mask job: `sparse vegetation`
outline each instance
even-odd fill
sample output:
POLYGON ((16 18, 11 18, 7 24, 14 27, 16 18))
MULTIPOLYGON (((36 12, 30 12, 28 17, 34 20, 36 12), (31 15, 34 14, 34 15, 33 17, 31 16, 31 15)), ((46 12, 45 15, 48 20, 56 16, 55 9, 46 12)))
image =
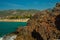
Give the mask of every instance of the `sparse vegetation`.
POLYGON ((18 10, 6 10, 0 11, 0 18, 3 19, 17 19, 28 18, 32 17, 35 13, 39 12, 39 10, 32 10, 34 9, 30 10, 22 10, 16 9, 18 10))

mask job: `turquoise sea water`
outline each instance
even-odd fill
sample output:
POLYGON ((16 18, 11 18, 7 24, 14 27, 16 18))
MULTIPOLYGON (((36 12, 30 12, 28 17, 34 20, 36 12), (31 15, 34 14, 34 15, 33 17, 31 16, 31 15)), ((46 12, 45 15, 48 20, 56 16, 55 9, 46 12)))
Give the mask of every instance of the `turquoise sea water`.
POLYGON ((15 31, 16 31, 17 28, 21 26, 26 26, 28 24, 25 22, 0 22, 0 37, 5 35, 6 34, 11 33, 15 31))

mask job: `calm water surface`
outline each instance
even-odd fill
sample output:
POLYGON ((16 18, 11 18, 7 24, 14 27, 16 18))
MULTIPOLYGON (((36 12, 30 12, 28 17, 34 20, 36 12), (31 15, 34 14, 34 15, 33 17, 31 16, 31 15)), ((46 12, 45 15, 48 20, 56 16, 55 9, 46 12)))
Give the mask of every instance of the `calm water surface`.
POLYGON ((9 33, 16 31, 17 28, 21 26, 26 26, 28 24, 25 22, 0 22, 0 36, 2 36, 9 33))

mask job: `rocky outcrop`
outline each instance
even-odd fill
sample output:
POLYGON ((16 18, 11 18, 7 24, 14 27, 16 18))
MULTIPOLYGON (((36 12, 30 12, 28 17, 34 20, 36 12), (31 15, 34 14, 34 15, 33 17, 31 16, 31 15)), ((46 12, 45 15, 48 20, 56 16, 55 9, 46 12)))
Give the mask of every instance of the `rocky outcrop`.
POLYGON ((15 33, 17 36, 15 40, 55 40, 60 39, 60 3, 58 3, 55 5, 57 6, 50 10, 46 10, 36 13, 32 18, 31 16, 30 21, 29 19, 26 27, 22 27, 18 28, 16 32, 15 33))

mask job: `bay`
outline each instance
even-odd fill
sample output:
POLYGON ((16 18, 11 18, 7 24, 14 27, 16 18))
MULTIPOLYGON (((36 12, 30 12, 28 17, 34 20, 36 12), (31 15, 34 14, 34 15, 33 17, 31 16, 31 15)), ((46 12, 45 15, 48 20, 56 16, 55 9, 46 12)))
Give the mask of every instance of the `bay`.
POLYGON ((27 22, 0 22, 0 37, 5 35, 9 33, 11 33, 15 31, 16 31, 17 28, 22 26, 22 27, 27 25, 27 22))

